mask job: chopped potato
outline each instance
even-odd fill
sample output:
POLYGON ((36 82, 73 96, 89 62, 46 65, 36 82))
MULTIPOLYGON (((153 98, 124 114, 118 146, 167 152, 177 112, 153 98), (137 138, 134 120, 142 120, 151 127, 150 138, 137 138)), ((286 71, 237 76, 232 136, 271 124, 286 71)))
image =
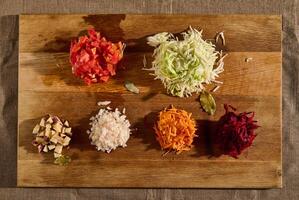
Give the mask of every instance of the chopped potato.
POLYGON ((40 125, 38 123, 34 128, 32 132, 33 134, 37 134, 38 133, 40 129, 40 125))
POLYGON ((48 152, 54 150, 54 156, 55 158, 60 157, 63 149, 63 147, 68 147, 69 144, 71 140, 71 128, 68 121, 61 121, 57 116, 53 116, 49 115, 45 117, 43 117, 40 121, 40 123, 36 125, 33 129, 32 134, 35 135, 35 140, 31 143, 35 146, 37 146, 39 152, 48 152))

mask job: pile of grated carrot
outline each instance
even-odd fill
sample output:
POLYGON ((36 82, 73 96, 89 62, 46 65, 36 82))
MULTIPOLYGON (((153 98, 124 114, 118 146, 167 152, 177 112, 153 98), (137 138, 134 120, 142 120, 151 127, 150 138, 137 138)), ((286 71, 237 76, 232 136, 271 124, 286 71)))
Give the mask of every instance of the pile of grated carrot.
POLYGON ((159 118, 157 122, 154 127, 155 132, 156 134, 156 138, 160 144, 162 149, 170 151, 175 150, 177 154, 181 153, 183 151, 187 151, 191 149, 191 145, 195 136, 196 129, 196 125, 195 120, 191 118, 192 114, 180 109, 176 109, 175 107, 171 106, 171 108, 166 109, 162 110, 159 114, 159 118))

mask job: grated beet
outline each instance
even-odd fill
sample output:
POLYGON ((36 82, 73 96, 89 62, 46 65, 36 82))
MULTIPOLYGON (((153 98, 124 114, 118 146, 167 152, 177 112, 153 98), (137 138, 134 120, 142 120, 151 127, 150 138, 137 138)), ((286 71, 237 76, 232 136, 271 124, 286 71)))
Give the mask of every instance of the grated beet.
POLYGON ((83 79, 88 85, 94 82, 106 82, 110 77, 116 75, 117 63, 123 58, 123 52, 124 46, 122 42, 114 43, 108 41, 97 32, 93 29, 88 30, 88 37, 87 35, 79 37, 77 40, 72 41, 70 49, 70 61, 72 65, 72 71, 74 75, 83 79))
POLYGON ((219 122, 217 134, 217 140, 224 154, 229 155, 236 158, 241 154, 243 150, 251 146, 256 136, 255 131, 259 127, 256 123, 258 122, 254 120, 254 112, 250 112, 236 113, 236 109, 234 107, 225 104, 224 106, 226 113, 220 118, 219 122))

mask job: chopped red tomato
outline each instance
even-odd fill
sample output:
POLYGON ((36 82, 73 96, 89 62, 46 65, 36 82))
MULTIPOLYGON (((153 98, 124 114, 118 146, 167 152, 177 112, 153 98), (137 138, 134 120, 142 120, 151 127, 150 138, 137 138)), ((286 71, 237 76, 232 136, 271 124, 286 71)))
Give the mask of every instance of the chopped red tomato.
POLYGON ((81 36, 76 40, 72 41, 70 49, 70 62, 72 66, 72 71, 74 75, 83 79, 86 84, 101 82, 107 82, 111 76, 115 76, 117 69, 117 65, 123 56, 124 45, 120 42, 114 43, 107 41, 105 37, 101 36, 99 32, 97 32, 93 29, 88 30, 88 36, 81 36))

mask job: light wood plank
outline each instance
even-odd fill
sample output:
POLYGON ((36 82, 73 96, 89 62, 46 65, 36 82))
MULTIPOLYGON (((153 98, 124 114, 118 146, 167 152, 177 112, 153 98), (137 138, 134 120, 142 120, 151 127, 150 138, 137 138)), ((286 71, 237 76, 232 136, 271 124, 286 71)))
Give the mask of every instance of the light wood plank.
MULTIPOLYGON (((108 82, 104 84, 94 84, 88 87, 79 79, 73 76, 71 72, 71 67, 68 60, 69 55, 66 53, 21 53, 20 56, 22 68, 20 68, 20 73, 27 75, 20 78, 20 86, 21 90, 36 91, 45 91, 50 92, 54 91, 67 92, 96 92, 119 93, 129 93, 124 86, 124 80, 130 80, 138 87, 142 93, 167 93, 159 80, 154 81, 154 77, 149 75, 149 71, 142 70, 143 66, 143 53, 127 53, 121 65, 126 69, 118 71, 120 72, 108 82)), ((218 80, 225 83, 217 92, 217 94, 226 95, 238 95, 281 96, 281 52, 230 52, 225 59, 225 71, 220 76, 218 80), (252 58, 251 62, 245 62, 245 58, 252 58)), ((148 53, 146 56, 149 68, 151 64, 152 56, 148 53)))
MULTIPOLYGON (((280 151, 281 134, 277 134, 280 130, 280 119, 275 117, 280 110, 279 100, 274 97, 248 97, 216 96, 216 100, 218 109, 214 116, 210 116, 202 112, 197 97, 192 97, 188 101, 178 98, 171 97, 164 95, 158 95, 150 99, 144 100, 145 95, 132 95, 128 94, 120 95, 97 93, 64 93, 62 96, 60 92, 56 93, 24 92, 19 95, 23 101, 20 103, 19 116, 22 120, 18 122, 21 134, 19 138, 20 152, 19 159, 23 160, 40 159, 36 148, 29 144, 33 138, 31 132, 32 128, 45 113, 45 109, 49 114, 55 114, 69 120, 74 128, 74 136, 72 148, 66 153, 76 154, 77 159, 117 160, 120 159, 128 160, 134 154, 134 160, 161 160, 207 160, 207 162, 211 159, 232 160, 236 160, 226 156, 219 157, 219 149, 213 145, 212 140, 216 127, 216 122, 224 113, 223 103, 229 102, 243 111, 256 111, 256 118, 261 126, 257 131, 258 135, 253 146, 248 152, 243 154, 239 159, 244 160, 258 161, 261 160, 280 161, 281 156, 280 151), (128 147, 109 154, 98 152, 90 145, 86 131, 89 127, 89 118, 96 113, 99 108, 96 103, 103 100, 112 100, 112 107, 125 108, 133 129, 137 128, 128 143, 128 147), (198 123, 198 132, 199 138, 195 141, 193 149, 180 155, 169 155, 161 158, 162 152, 154 137, 153 126, 157 112, 171 104, 191 112, 198 123), (80 149, 79 153, 76 149, 80 149)), ((50 161, 52 157, 47 157, 50 161)))
POLYGON ((204 188, 229 188, 233 187, 238 188, 254 188, 281 187, 280 176, 281 178, 281 168, 277 168, 277 162, 242 162, 238 161, 234 162, 222 162, 214 161, 208 162, 195 160, 190 162, 188 161, 169 161, 165 162, 149 161, 134 161, 130 160, 122 161, 109 161, 101 162, 93 161, 89 162, 85 161, 75 161, 70 165, 62 169, 58 166, 53 166, 49 169, 49 163, 46 162, 41 164, 40 161, 26 161, 22 160, 18 164, 24 168, 30 164, 31 168, 20 172, 18 185, 34 187, 38 186, 43 187, 73 187, 75 182, 78 187, 122 187, 126 185, 137 188, 143 187, 160 188, 171 188, 175 186, 181 188, 196 188, 200 185, 204 188), (72 181, 65 178, 70 171, 72 174, 72 181), (49 176, 46 169, 57 176, 49 176), (28 174, 32 175, 29 178, 28 174))
POLYGON ((127 50, 136 52, 145 51, 152 51, 146 44, 146 37, 159 32, 165 32, 179 33, 185 30, 190 26, 195 28, 204 30, 203 34, 206 39, 213 39, 217 32, 224 31, 227 43, 224 49, 230 51, 244 52, 251 51, 266 52, 281 51, 281 16, 273 15, 191 15, 128 15, 121 14, 117 15, 24 15, 20 16, 20 52, 54 52, 69 51, 69 44, 71 39, 76 37, 89 28, 94 27, 110 39, 114 41, 123 40, 127 45, 127 50))

